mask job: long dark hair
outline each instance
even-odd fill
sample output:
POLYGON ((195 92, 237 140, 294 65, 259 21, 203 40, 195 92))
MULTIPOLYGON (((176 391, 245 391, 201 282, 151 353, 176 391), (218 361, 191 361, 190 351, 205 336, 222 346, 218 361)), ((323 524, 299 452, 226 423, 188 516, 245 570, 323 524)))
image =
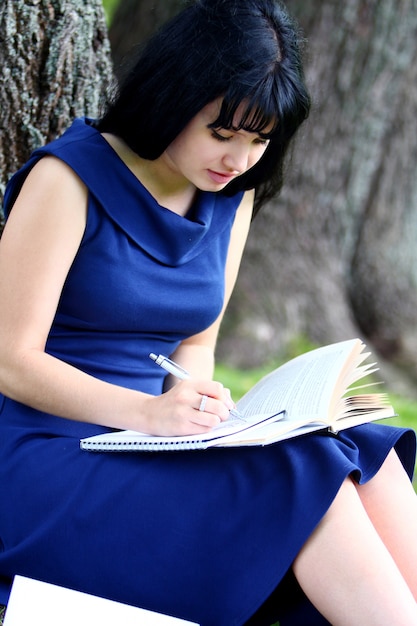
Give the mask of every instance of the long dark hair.
POLYGON ((236 129, 233 124, 237 108, 244 103, 244 111, 238 128, 253 132, 263 132, 268 126, 270 142, 262 158, 254 167, 235 179, 220 193, 231 196, 241 190, 256 188, 255 210, 281 189, 284 158, 291 139, 309 113, 310 99, 305 85, 301 60, 298 29, 279 0, 196 0, 165 25, 151 38, 120 84, 116 97, 97 126, 101 132, 110 132, 119 136, 142 158, 153 160, 159 157, 196 114, 209 103, 220 97, 223 101, 218 119, 213 121, 212 127, 236 129))

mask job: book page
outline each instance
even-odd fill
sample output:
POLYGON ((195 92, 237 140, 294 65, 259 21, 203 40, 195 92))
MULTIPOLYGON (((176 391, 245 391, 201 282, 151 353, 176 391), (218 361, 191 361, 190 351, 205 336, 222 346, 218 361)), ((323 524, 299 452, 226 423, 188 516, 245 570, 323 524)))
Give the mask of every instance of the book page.
POLYGON ((286 410, 288 419, 302 420, 315 418, 322 421, 327 419, 334 390, 341 372, 350 354, 357 344, 358 339, 330 345, 299 356, 280 367, 259 381, 237 404, 238 410, 245 416, 254 413, 273 413, 282 409, 286 410))

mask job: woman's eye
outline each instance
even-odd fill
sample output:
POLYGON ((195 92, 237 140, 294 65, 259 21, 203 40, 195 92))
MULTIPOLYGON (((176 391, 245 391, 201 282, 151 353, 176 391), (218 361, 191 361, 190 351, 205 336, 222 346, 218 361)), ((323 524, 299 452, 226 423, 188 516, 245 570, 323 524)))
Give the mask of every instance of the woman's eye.
MULTIPOLYGON (((228 142, 233 138, 233 134, 225 136, 218 131, 213 128, 210 128, 211 136, 215 139, 220 142, 228 142)), ((265 137, 259 136, 253 139, 253 144, 265 147, 268 145, 270 140, 265 137)), ((226 132, 228 131, 223 131, 226 132)))
POLYGON ((211 129, 211 131, 212 137, 219 141, 224 142, 226 142, 230 140, 232 136, 224 136, 214 129, 211 129))
POLYGON ((265 146, 265 147, 268 146, 270 140, 265 138, 259 137, 253 142, 258 145, 265 146))

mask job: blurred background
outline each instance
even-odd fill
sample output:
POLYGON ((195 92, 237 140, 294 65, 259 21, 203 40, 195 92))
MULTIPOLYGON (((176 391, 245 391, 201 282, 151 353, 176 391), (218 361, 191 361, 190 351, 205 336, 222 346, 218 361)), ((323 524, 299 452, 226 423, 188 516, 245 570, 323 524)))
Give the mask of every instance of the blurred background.
MULTIPOLYGON (((282 194, 262 210, 254 221, 235 293, 225 320, 218 346, 219 371, 239 396, 267 368, 309 348, 354 337, 363 338, 380 364, 380 374, 403 421, 417 425, 417 51, 417 0, 288 0, 286 5, 299 23, 303 37, 306 78, 313 100, 313 108, 293 147, 282 194)), ((133 48, 145 40, 161 24, 184 6, 184 0, 47 0, 45 0, 1 0, 0 17, 0 200, 8 177, 26 160, 32 149, 60 134, 77 115, 97 116, 117 81, 121 66, 133 48)), ((180 90, 176 106, 182 104, 180 90)))

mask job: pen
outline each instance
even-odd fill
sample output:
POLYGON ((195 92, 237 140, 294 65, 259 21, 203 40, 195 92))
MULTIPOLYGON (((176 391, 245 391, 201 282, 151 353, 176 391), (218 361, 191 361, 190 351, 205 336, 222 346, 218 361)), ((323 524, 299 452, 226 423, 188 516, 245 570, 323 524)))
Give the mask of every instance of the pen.
MULTIPOLYGON (((149 356, 156 364, 165 370, 179 379, 185 380, 190 378, 190 374, 186 370, 176 363, 167 357, 161 355, 157 355, 153 353, 150 353, 149 356)), ((235 409, 231 409, 229 412, 231 416, 242 421, 246 421, 239 411, 235 409)))
POLYGON ((174 376, 182 380, 190 379, 190 374, 186 370, 170 359, 162 355, 157 355, 153 353, 150 353, 149 357, 158 365, 174 376))

